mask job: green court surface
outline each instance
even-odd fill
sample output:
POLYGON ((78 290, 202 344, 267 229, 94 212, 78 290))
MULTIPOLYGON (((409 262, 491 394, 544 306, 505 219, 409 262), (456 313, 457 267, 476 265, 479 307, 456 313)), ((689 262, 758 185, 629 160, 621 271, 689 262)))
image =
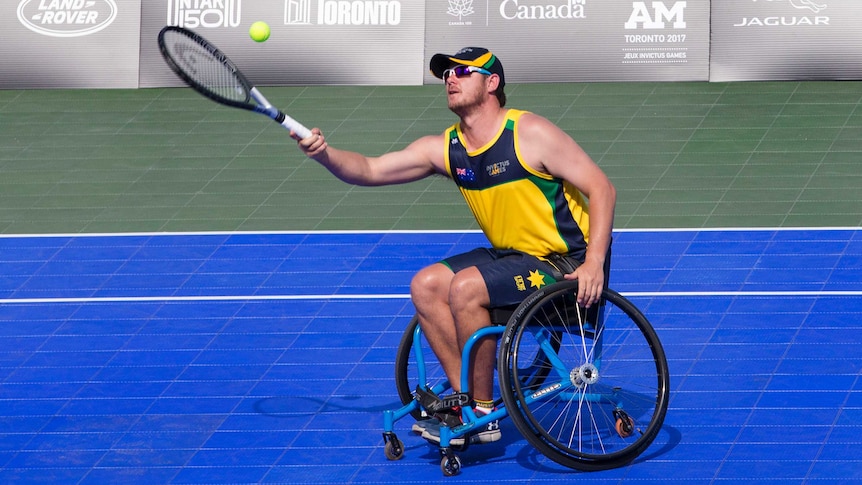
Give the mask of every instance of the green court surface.
MULTIPOLYGON (((299 152, 283 128, 257 115, 216 105, 186 88, 131 90, 0 90, 0 234, 59 233, 370 229, 476 229, 474 220, 451 182, 441 176, 401 186, 366 188, 345 185, 299 152)), ((573 136, 610 176, 619 191, 616 228, 862 226, 860 155, 862 151, 862 82, 768 82, 764 83, 607 83, 523 84, 507 86, 510 107, 534 111, 552 120, 573 136)), ((402 147, 422 135, 440 133, 453 121, 441 85, 414 87, 263 87, 269 100, 308 125, 321 127, 332 145, 374 155, 402 147)))

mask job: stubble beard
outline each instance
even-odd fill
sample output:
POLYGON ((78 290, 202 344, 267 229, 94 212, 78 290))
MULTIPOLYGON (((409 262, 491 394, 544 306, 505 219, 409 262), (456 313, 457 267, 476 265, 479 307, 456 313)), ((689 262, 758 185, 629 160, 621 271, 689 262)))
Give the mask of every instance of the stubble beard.
POLYGON ((480 91, 475 91, 471 93, 461 91, 456 99, 449 98, 448 106, 451 111, 460 117, 464 116, 481 105, 484 100, 483 95, 484 93, 480 91))

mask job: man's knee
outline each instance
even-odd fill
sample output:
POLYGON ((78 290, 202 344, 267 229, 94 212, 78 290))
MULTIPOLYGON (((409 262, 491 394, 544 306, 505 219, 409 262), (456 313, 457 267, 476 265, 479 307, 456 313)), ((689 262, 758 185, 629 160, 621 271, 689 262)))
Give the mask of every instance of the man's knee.
POLYGON ((439 299, 444 299, 448 298, 450 285, 454 275, 452 271, 445 265, 438 263, 424 268, 415 274, 411 281, 410 289, 411 295, 414 299, 424 299, 428 298, 439 299))
POLYGON ((461 271, 454 275, 449 286, 449 294, 448 298, 453 310, 481 307, 487 307, 489 302, 488 293, 484 279, 478 269, 472 267, 461 271))

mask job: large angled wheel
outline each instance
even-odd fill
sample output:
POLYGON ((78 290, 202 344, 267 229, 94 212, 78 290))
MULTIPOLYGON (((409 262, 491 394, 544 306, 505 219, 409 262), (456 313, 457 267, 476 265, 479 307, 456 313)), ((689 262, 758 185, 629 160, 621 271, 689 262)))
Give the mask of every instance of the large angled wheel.
POLYGON ((625 298, 612 290, 605 290, 602 303, 588 311, 576 304, 577 281, 564 281, 538 290, 524 301, 509 321, 500 348, 498 364, 502 395, 510 416, 521 434, 542 454, 567 467, 588 471, 614 468, 631 462, 651 444, 661 428, 668 407, 669 379, 666 357, 656 333, 642 313, 625 298), (546 362, 545 378, 540 380, 523 379, 521 369, 533 369, 536 362, 546 362))

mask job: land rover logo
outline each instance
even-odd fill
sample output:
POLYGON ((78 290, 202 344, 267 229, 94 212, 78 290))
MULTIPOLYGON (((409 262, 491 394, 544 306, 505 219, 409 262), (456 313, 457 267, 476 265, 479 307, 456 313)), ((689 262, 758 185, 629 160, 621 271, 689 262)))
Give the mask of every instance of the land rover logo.
POLYGON ((19 4, 17 11, 19 21, 26 27, 34 32, 47 36, 60 37, 75 37, 89 35, 102 30, 111 24, 117 17, 117 6, 114 0, 22 0, 19 4))

